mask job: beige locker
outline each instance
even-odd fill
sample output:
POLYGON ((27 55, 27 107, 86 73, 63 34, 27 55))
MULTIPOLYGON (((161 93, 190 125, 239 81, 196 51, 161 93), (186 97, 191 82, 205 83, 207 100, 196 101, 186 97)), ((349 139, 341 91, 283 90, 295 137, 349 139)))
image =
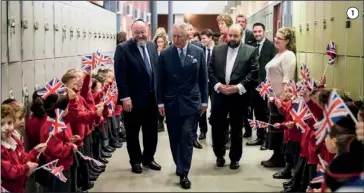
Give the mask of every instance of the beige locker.
POLYGON ((324 6, 325 2, 323 1, 311 1, 315 3, 315 8, 314 27, 314 52, 319 53, 324 53, 325 51, 326 46, 326 42, 324 42, 323 36, 328 36, 326 35, 328 34, 324 33, 323 24, 324 13, 325 9, 324 6))
POLYGON ((88 23, 87 30, 87 34, 85 46, 85 54, 91 54, 93 52, 91 48, 93 44, 94 38, 94 26, 90 25, 93 23, 92 18, 92 12, 87 10, 86 12, 85 10, 85 14, 87 21, 86 19, 86 23, 88 23))
POLYGON ((83 44, 85 39, 84 34, 86 34, 85 30, 85 26, 86 26, 84 22, 86 22, 84 16, 84 10, 78 8, 78 20, 76 32, 76 55, 83 55, 84 53, 84 46, 83 44))
POLYGON ((55 74, 54 63, 54 59, 45 59, 45 77, 46 81, 48 81, 57 76, 55 74))
POLYGON ((61 57, 62 55, 62 40, 63 36, 62 19, 62 6, 63 4, 57 1, 54 1, 54 11, 53 15, 54 21, 54 41, 55 57, 61 57))
POLYGON ((34 23, 33 22, 34 28, 34 59, 44 59, 45 47, 45 32, 44 25, 45 17, 44 6, 44 2, 42 1, 33 1, 34 23))
MULTIPOLYGON (((360 56, 361 54, 361 46, 362 46, 359 42, 358 44, 358 40, 362 37, 361 34, 364 34, 364 31, 362 31, 363 27, 362 29, 363 21, 364 17, 359 15, 364 15, 359 13, 358 19, 350 20, 351 23, 350 28, 347 29, 348 36, 347 43, 348 51, 347 49, 347 54, 351 56, 360 56)), ((355 7, 359 8, 362 7, 362 3, 364 2, 358 1, 347 1, 346 4, 347 9, 351 7, 355 7)))
MULTIPOLYGON (((39 75, 36 73, 35 72, 34 62, 32 61, 27 61, 22 63, 23 81, 23 86, 20 88, 24 89, 22 90, 29 93, 30 99, 35 89, 35 81, 34 81, 39 75)), ((41 86, 43 87, 44 85, 42 84, 41 86)), ((24 95, 23 96, 24 98, 24 95)))
POLYGON ((65 57, 70 56, 69 46, 70 44, 70 29, 71 31, 70 24, 70 6, 66 4, 62 4, 61 7, 62 5, 62 56, 65 57))
POLYGON ((344 1, 328 1, 327 3, 326 1, 327 6, 326 8, 331 12, 326 15, 326 9, 325 12, 325 16, 328 21, 328 27, 327 29, 331 32, 330 36, 330 40, 328 41, 324 44, 327 45, 331 39, 331 41, 332 41, 336 43, 337 49, 337 54, 341 55, 345 55, 345 37, 347 30, 345 27, 346 17, 346 2, 344 1))
POLYGON ((62 62, 63 58, 55 58, 54 63, 54 77, 56 77, 60 79, 61 79, 62 75, 63 76, 65 69, 66 68, 69 66, 65 67, 62 64, 62 62))
POLYGON ((315 1, 306 1, 306 10, 307 12, 305 25, 306 37, 306 50, 304 51, 310 52, 314 52, 315 36, 315 21, 316 15, 315 17, 316 12, 315 9, 317 8, 315 4, 315 1))
POLYGON ((320 53, 314 53, 313 55, 314 59, 313 64, 314 64, 314 68, 312 69, 314 69, 313 76, 316 81, 320 80, 321 76, 322 77, 326 63, 323 63, 323 61, 324 55, 320 53))
POLYGON ((69 68, 75 68, 77 69, 81 67, 81 57, 79 56, 72 56, 74 57, 70 57, 69 60, 69 68))
POLYGON ((35 69, 35 79, 34 77, 35 84, 43 85, 42 84, 44 83, 50 81, 46 79, 45 61, 46 60, 36 60, 34 61, 35 69))
POLYGON ((1 63, 1 94, 2 100, 4 100, 8 98, 9 96, 9 86, 8 69, 8 65, 7 63, 3 63, 2 65, 1 63))
POLYGON ((314 53, 302 53, 301 56, 302 54, 305 59, 306 57, 306 64, 309 70, 310 70, 310 74, 313 79, 316 80, 315 75, 315 70, 316 72, 315 66, 316 68, 315 64, 315 60, 314 53))
POLYGON ((70 64, 70 58, 72 57, 65 57, 63 58, 62 59, 62 63, 63 69, 62 69, 60 77, 64 74, 70 69, 74 67, 70 64))
POLYGON ((44 27, 45 33, 45 58, 53 58, 54 56, 55 49, 54 46, 54 37, 55 33, 54 28, 54 2, 52 1, 44 1, 45 20, 44 23, 45 29, 44 27))
POLYGON ((9 50, 9 61, 10 63, 15 62, 19 62, 21 59, 21 35, 20 10, 20 1, 10 1, 8 3, 9 5, 8 9, 9 13, 8 18, 9 23, 8 24, 9 30, 8 39, 10 47, 9 50))
POLYGON ((6 3, 5 1, 1 1, 1 43, 1 63, 6 63, 8 61, 7 54, 7 31, 8 27, 7 25, 6 8, 6 3))
POLYGON ((361 73, 363 73, 360 70, 360 58, 356 57, 347 57, 347 64, 349 64, 351 65, 347 65, 346 78, 347 76, 346 83, 346 92, 350 92, 351 97, 355 100, 359 99, 360 93, 359 94, 362 84, 364 84, 360 82, 361 73))
POLYGON ((34 27, 33 29, 34 24, 34 20, 33 16, 34 14, 33 5, 34 1, 22 1, 23 10, 22 27, 21 32, 22 30, 22 61, 26 61, 33 60, 34 58, 34 27))
MULTIPOLYGON (((23 73, 22 68, 22 64, 21 62, 17 62, 15 63, 9 63, 8 68, 8 76, 9 90, 13 91, 12 92, 12 95, 18 100, 22 100, 22 88, 23 84, 22 75, 23 73)), ((28 63, 32 63, 32 61, 28 62, 24 62, 24 65, 31 65, 28 63)))
POLYGON ((301 13, 299 12, 303 11, 300 9, 301 4, 305 2, 297 1, 293 1, 293 5, 294 5, 292 13, 295 13, 293 14, 292 14, 294 26, 296 34, 296 48, 298 52, 301 52, 302 50, 302 30, 301 17, 301 13))
POLYGON ((300 25, 301 27, 299 32, 300 34, 300 47, 301 51, 306 52, 307 48, 307 40, 308 42, 307 35, 307 2, 303 1, 301 1, 300 4, 300 25))
POLYGON ((343 56, 338 56, 337 59, 337 63, 334 65, 330 67, 332 67, 334 72, 333 73, 333 87, 338 89, 344 92, 345 88, 346 77, 345 70, 345 57, 343 56))
POLYGON ((77 55, 77 33, 76 31, 78 26, 81 21, 80 22, 78 11, 79 13, 79 9, 75 7, 71 6, 69 6, 69 15, 68 19, 69 27, 69 36, 68 40, 69 40, 68 44, 69 56, 73 56, 77 55))

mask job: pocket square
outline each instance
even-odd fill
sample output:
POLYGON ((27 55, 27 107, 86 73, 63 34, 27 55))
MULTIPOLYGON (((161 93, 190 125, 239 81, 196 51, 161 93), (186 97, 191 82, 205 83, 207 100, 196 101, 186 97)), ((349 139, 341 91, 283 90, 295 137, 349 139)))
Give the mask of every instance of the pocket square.
POLYGON ((197 59, 193 59, 192 63, 197 63, 197 59))

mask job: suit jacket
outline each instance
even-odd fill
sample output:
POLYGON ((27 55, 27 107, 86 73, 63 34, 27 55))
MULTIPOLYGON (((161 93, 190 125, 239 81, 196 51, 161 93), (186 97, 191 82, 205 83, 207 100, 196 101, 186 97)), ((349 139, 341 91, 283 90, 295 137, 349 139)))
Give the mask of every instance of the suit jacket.
MULTIPOLYGON (((119 97, 118 101, 124 98, 130 97, 132 101, 133 107, 139 109, 146 108, 148 104, 150 93, 150 81, 148 73, 146 68, 144 62, 143 58, 134 40, 130 38, 130 40, 123 42, 117 46, 115 53, 114 60, 114 65, 115 77, 119 93, 118 96, 119 97)), ((155 71, 155 67, 157 63, 158 59, 158 55, 155 44, 152 42, 148 41, 146 46, 148 51, 151 66, 153 73, 152 72, 153 80, 154 83, 155 71)))
POLYGON ((164 104, 165 111, 167 116, 189 116, 201 111, 201 107, 202 103, 208 103, 208 92, 207 69, 205 61, 205 56, 202 49, 190 43, 188 43, 184 65, 181 64, 177 48, 173 45, 167 48, 160 53, 156 72, 157 82, 157 104, 164 104))
POLYGON ((268 62, 274 58, 277 52, 277 50, 274 45, 273 42, 267 39, 266 39, 263 44, 260 52, 258 61, 259 63, 258 81, 261 82, 265 80, 266 76, 266 72, 265 67, 268 62))
POLYGON ((252 31, 248 29, 246 29, 245 32, 245 38, 244 42, 245 44, 253 46, 255 43, 255 39, 252 31))
POLYGON ((201 48, 201 49, 205 49, 204 48, 203 44, 202 44, 199 42, 195 40, 193 41, 190 42, 190 43, 201 48))
MULTIPOLYGON (((247 91, 255 87, 258 83, 257 79, 258 77, 258 71, 259 65, 257 59, 257 49, 251 46, 245 44, 241 44, 239 49, 237 55, 231 74, 230 79, 230 85, 236 85, 240 83, 244 86, 247 91)), ((226 64, 227 55, 228 49, 228 44, 219 45, 214 47, 210 61, 209 68, 209 79, 211 86, 215 86, 217 83, 226 84, 225 78, 226 64)))

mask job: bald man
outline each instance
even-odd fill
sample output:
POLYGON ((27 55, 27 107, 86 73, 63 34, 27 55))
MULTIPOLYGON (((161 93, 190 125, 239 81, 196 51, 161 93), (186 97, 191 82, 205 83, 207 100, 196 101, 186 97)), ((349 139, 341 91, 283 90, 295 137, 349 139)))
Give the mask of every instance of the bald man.
POLYGON ((242 139, 243 117, 247 115, 249 101, 250 99, 249 94, 250 90, 254 89, 258 84, 258 73, 257 48, 241 43, 243 28, 239 25, 234 23, 229 29, 227 37, 228 41, 226 44, 215 46, 213 50, 209 65, 209 80, 215 91, 212 93, 214 100, 212 101, 210 123, 212 127, 212 132, 213 148, 216 158, 216 165, 222 168, 225 164, 224 154, 225 156, 225 130, 228 113, 230 118, 231 134, 231 144, 229 156, 230 158, 230 169, 238 169, 240 160, 242 155, 242 139))
POLYGON ((114 61, 115 77, 119 93, 119 103, 123 105, 125 131, 126 129, 127 146, 132 172, 139 174, 142 173, 141 163, 145 167, 154 170, 161 170, 161 166, 154 161, 154 155, 156 151, 158 136, 158 109, 156 101, 154 83, 154 72, 158 59, 158 55, 155 44, 147 40, 148 29, 146 23, 142 20, 136 20, 131 27, 133 37, 129 40, 125 41, 118 45, 115 52, 114 61), (139 136, 140 128, 142 128, 143 136, 143 144, 144 150, 142 153, 139 141, 139 136))

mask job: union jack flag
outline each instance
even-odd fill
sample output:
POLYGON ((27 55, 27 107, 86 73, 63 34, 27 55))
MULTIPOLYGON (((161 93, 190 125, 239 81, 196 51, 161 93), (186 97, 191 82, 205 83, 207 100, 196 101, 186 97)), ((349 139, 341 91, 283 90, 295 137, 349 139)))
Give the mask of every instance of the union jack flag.
POLYGON ((300 72, 303 80, 307 80, 310 76, 310 73, 308 68, 306 64, 303 63, 301 66, 301 71, 300 72))
POLYGON ((95 63, 93 55, 85 55, 87 56, 82 56, 82 69, 87 71, 91 71, 95 69, 96 66, 95 63))
POLYGON ((315 128, 316 144, 320 144, 325 138, 327 134, 330 130, 333 125, 341 119, 351 113, 350 112, 350 111, 336 91, 337 90, 333 90, 330 95, 329 98, 328 103, 325 107, 323 111, 323 119, 315 124, 314 126, 315 128))
POLYGON ((328 55, 329 59, 328 58, 328 63, 331 65, 335 64, 336 56, 336 46, 334 42, 330 41, 328 45, 327 44, 326 53, 328 55))
POLYGON ((81 152, 77 151, 77 154, 78 152, 80 156, 85 160, 91 161, 94 162, 97 166, 101 166, 105 165, 101 162, 95 159, 88 156, 83 155, 81 152))
POLYGON ((305 128, 307 125, 308 120, 312 117, 312 113, 310 112, 308 107, 305 103, 303 99, 302 100, 301 98, 297 104, 292 104, 292 107, 290 111, 290 115, 291 115, 293 120, 296 124, 298 130, 302 133, 306 132, 305 131, 305 128))
POLYGON ((252 129, 257 127, 257 122, 253 120, 249 119, 248 120, 249 124, 252 129))
POLYGON ((43 166, 42 168, 54 175, 56 178, 65 183, 66 183, 67 179, 63 174, 64 167, 63 165, 56 167, 58 166, 56 166, 58 162, 53 162, 53 163, 43 166))
POLYGON ((67 126, 64 121, 62 114, 64 111, 60 109, 55 109, 56 117, 56 119, 53 119, 49 117, 47 117, 47 120, 52 122, 52 125, 50 129, 50 135, 54 135, 67 129, 67 126))
POLYGON ((95 65, 98 66, 99 66, 104 63, 106 63, 110 60, 106 58, 105 57, 98 49, 94 54, 95 65))
POLYGON ((114 59, 113 61, 112 57, 108 56, 104 56, 104 59, 102 59, 99 65, 102 67, 104 67, 108 65, 114 65, 114 59))
POLYGON ((311 184, 323 183, 324 181, 324 176, 325 172, 328 167, 328 163, 322 159, 320 155, 318 155, 319 160, 320 162, 317 166, 317 173, 315 177, 311 180, 311 184))
POLYGON ((6 192, 10 192, 9 191, 2 187, 1 186, 1 191, 2 193, 6 192))
POLYGON ((296 96, 297 92, 297 88, 296 83, 292 80, 291 80, 286 84, 286 88, 287 86, 290 90, 291 89, 293 95, 296 96))
POLYGON ((54 94, 64 94, 66 89, 65 85, 59 80, 56 78, 54 78, 46 84, 44 88, 40 89, 37 93, 38 95, 44 99, 46 99, 49 95, 54 94))
POLYGON ((274 91, 273 90, 271 82, 267 79, 264 80, 264 81, 260 83, 258 87, 256 89, 262 97, 264 100, 269 97, 270 93, 274 91))
POLYGON ((303 81, 301 82, 297 82, 296 86, 297 88, 297 96, 303 96, 304 92, 308 90, 307 89, 305 85, 305 82, 303 81))
POLYGON ((306 87, 309 91, 311 91, 317 88, 317 85, 315 81, 310 77, 305 81, 306 87))
POLYGON ((114 106, 113 97, 111 93, 110 92, 106 92, 108 93, 104 96, 103 101, 104 104, 108 106, 106 107, 110 108, 108 109, 112 111, 114 110, 114 106))

